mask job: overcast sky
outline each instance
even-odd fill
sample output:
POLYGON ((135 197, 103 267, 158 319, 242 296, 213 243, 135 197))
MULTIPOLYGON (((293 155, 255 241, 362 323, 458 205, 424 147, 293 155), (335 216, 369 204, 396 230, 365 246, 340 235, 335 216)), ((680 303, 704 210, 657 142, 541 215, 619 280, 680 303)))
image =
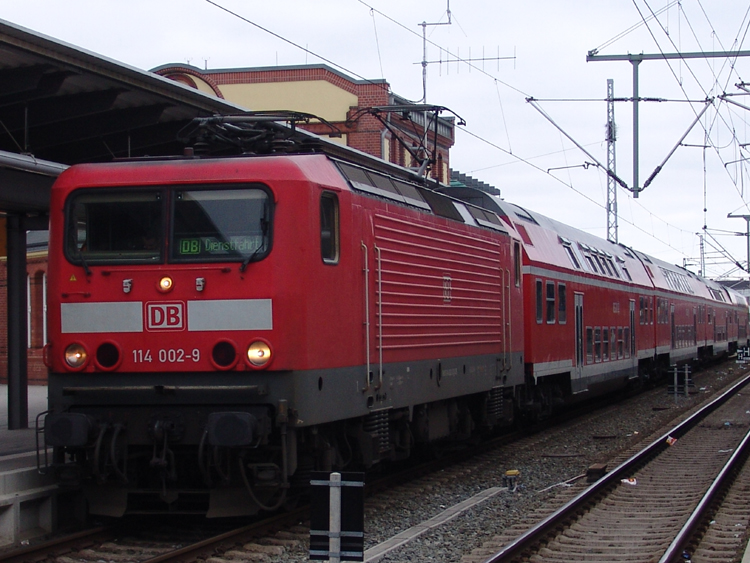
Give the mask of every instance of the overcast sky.
MULTIPOLYGON (((427 25, 427 61, 439 61, 428 65, 427 102, 448 107, 467 121, 466 128, 459 128, 451 155, 451 167, 498 187, 507 200, 606 238, 606 174, 594 166, 583 167, 590 159, 525 100, 531 96, 563 130, 605 165, 606 81, 613 78, 616 97, 631 98, 633 70, 630 62, 586 62, 587 52, 599 48, 599 55, 750 50, 748 2, 669 0, 540 0, 527 2, 451 0, 452 25, 427 25), (455 59, 498 58, 502 59, 457 63, 455 59)), ((2 3, 0 18, 146 71, 163 64, 188 62, 196 67, 221 68, 326 63, 358 79, 386 79, 396 94, 416 101, 422 98, 422 23, 447 23, 447 0, 280 0, 272 3, 246 0, 26 0, 2 3)), ((673 263, 697 262, 700 255, 699 237, 705 222, 714 238, 707 241, 707 275, 716 276, 733 270, 728 264, 711 265, 717 244, 727 249, 735 260, 747 261, 747 238, 733 235, 748 228, 744 219, 727 219, 727 214, 749 215, 750 169, 742 162, 749 154, 741 145, 750 142, 749 111, 719 100, 718 95, 741 93, 735 85, 750 76, 750 58, 642 62, 639 72, 641 97, 666 100, 640 103, 640 185, 686 133, 708 97, 715 101, 650 186, 637 198, 618 188, 619 241, 673 263)), ((617 174, 632 187, 632 102, 616 102, 617 174)), ((750 108, 750 95, 730 98, 750 108)))

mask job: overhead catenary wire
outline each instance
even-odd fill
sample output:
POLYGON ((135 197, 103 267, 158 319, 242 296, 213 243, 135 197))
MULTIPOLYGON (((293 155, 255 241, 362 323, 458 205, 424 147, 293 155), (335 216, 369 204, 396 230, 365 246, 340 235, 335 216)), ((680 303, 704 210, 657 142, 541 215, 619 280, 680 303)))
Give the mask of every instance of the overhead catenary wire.
MULTIPOLYGON (((387 88, 388 86, 379 81, 374 82, 329 59, 278 34, 253 21, 222 6, 214 0, 205 0, 210 4, 283 41, 341 70, 366 82, 387 88)), ((427 40, 430 44, 444 51, 458 62, 462 62, 486 77, 491 78, 497 91, 497 85, 501 84, 509 88, 514 92, 526 95, 524 91, 498 78, 485 70, 458 56, 431 40, 427 40)), ((368 4, 363 0, 357 0, 371 10, 370 16, 375 20, 374 14, 378 14, 417 37, 419 37, 418 33, 368 4)), ((655 236, 646 230, 638 226, 634 222, 625 221, 633 226, 648 236, 655 236)), ((580 195, 593 202, 593 199, 585 195, 574 187, 563 182, 567 186, 580 195)), ((684 254, 681 250, 670 245, 666 245, 681 254, 684 254)), ((510 148, 510 137, 506 127, 506 137, 510 148)), ((598 207, 605 208, 602 204, 595 202, 598 207)), ((505 151, 510 155, 515 157, 512 151, 505 151)), ((504 122, 504 111, 501 104, 501 110, 504 122)), ((519 160, 531 166, 529 161, 519 160)), ((668 228, 676 228, 665 222, 668 228)), ((541 167, 533 166, 542 171, 541 167)), ((377 35, 377 25, 374 31, 377 35)), ((639 206, 645 209, 640 203, 639 206)))
POLYGON ((373 23, 374 33, 379 64, 381 74, 381 78, 384 79, 385 77, 383 69, 382 59, 379 41, 375 16, 374 12, 371 9, 371 15, 373 23))
MULTIPOLYGON (((457 130, 462 132, 497 150, 502 152, 542 173, 563 185, 594 205, 606 211, 606 206, 555 175, 550 173, 543 168, 524 158, 507 150, 493 142, 473 132, 467 128, 462 128, 457 130)), ((621 217, 623 221, 642 233, 677 252, 684 257, 689 257, 683 250, 677 248, 657 237, 655 235, 629 219, 621 217)), ((657 215, 651 212, 638 202, 635 202, 650 215, 652 221, 655 219, 664 224, 667 228, 671 228, 679 231, 685 234, 694 235, 693 231, 686 231, 667 222, 657 215)))
POLYGON ((205 0, 206 2, 227 13, 264 32, 305 52, 306 53, 318 58, 334 67, 360 79, 367 83, 388 89, 388 85, 381 82, 376 82, 361 75, 307 48, 245 17, 225 7, 213 0, 205 0))

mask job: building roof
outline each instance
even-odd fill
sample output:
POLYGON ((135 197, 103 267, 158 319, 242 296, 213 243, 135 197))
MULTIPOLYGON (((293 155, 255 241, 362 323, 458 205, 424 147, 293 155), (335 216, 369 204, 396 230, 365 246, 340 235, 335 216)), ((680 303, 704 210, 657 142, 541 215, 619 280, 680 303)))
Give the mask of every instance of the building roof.
POLYGON ((459 172, 455 170, 451 169, 450 174, 450 185, 456 187, 462 187, 475 188, 491 195, 495 195, 499 196, 501 192, 498 188, 474 178, 470 175, 459 172))
POLYGON ((32 154, 37 158, 67 164, 105 160, 120 156, 152 154, 173 154, 176 149, 176 132, 194 117, 211 115, 215 113, 237 113, 243 111, 241 107, 202 93, 151 73, 115 61, 5 21, 0 20, 0 120, 6 126, 0 133, 0 151, 32 154))

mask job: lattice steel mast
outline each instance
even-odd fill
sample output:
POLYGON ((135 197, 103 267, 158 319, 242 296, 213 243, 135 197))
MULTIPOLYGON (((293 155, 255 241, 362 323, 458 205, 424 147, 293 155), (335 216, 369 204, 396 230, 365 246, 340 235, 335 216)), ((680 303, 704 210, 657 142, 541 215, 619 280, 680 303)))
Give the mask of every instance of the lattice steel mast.
POLYGON ((617 197, 617 183, 615 179, 616 169, 616 128, 614 116, 614 90, 613 79, 607 79, 607 126, 606 130, 607 150, 607 169, 610 173, 608 175, 607 208, 607 239, 612 242, 618 243, 618 220, 617 197))

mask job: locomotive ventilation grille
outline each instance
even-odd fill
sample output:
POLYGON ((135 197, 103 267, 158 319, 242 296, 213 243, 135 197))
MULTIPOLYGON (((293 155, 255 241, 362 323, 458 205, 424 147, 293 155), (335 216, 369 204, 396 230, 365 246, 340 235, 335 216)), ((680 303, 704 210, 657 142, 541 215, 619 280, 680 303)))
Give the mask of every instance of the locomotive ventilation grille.
POLYGON ((389 410, 381 410, 370 414, 365 417, 363 426, 365 432, 370 433, 373 437, 374 444, 377 446, 379 453, 383 453, 389 451, 390 447, 389 420, 389 410))
POLYGON ((490 419, 495 421, 502 420, 503 416, 503 388, 499 387, 491 389, 487 407, 487 412, 490 419))

